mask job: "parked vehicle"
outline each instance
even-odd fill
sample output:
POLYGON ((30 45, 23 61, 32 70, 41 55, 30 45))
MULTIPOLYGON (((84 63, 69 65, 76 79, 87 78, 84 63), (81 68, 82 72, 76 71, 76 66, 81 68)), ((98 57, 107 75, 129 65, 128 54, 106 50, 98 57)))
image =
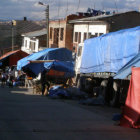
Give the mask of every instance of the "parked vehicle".
POLYGON ((119 31, 106 34, 99 37, 88 39, 84 41, 84 44, 79 44, 79 46, 77 50, 76 62, 75 66, 76 80, 76 84, 80 89, 85 91, 89 93, 90 94, 94 94, 99 95, 97 94, 102 93, 107 104, 112 105, 110 106, 115 106, 121 103, 124 103, 128 88, 130 76, 124 79, 118 80, 120 79, 113 79, 114 75, 133 58, 139 53, 140 49, 140 26, 137 27, 128 29, 121 30, 119 31), (97 89, 99 90, 95 90, 95 88, 97 89))

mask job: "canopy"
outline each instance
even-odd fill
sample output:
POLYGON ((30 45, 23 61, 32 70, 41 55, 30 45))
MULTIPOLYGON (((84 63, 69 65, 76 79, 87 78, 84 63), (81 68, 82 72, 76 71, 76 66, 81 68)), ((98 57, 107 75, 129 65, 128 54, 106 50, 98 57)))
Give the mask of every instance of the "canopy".
POLYGON ((81 62, 80 71, 81 73, 85 73, 104 72, 111 72, 116 73, 127 63, 139 53, 140 49, 140 26, 137 27, 123 30, 106 34, 99 37, 89 39, 84 41, 84 45, 82 53, 82 58, 81 62))
POLYGON ((36 76, 37 75, 44 70, 44 63, 31 63, 28 61, 39 60, 52 60, 67 61, 72 61, 72 52, 65 48, 48 48, 46 49, 45 49, 39 52, 35 53, 32 54, 27 57, 24 58, 18 61, 17 65, 17 69, 19 70, 23 69, 24 71, 28 70, 33 72, 36 76))
POLYGON ((120 69, 116 75, 115 74, 114 79, 123 79, 130 75, 132 73, 131 68, 134 67, 140 67, 140 53, 138 53, 132 60, 127 63, 124 67, 120 69))

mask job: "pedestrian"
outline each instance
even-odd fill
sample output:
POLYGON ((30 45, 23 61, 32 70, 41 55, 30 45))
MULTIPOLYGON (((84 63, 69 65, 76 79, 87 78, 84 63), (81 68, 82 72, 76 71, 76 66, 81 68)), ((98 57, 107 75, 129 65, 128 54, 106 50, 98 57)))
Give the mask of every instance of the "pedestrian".
POLYGON ((48 81, 47 80, 46 71, 44 70, 41 74, 41 83, 42 95, 46 94, 45 93, 46 86, 47 84, 47 92, 49 89, 50 85, 48 81))
POLYGON ((2 73, 0 73, 0 85, 2 82, 2 73))
POLYGON ((6 75, 4 71, 1 76, 2 79, 1 80, 2 83, 1 84, 2 87, 4 87, 6 83, 6 75))

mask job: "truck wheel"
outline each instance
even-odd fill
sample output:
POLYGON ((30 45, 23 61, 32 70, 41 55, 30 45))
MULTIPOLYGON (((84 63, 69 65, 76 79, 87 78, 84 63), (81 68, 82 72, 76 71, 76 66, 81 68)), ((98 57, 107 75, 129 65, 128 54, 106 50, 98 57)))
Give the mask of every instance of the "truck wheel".
POLYGON ((120 98, 119 90, 119 86, 117 82, 113 82, 113 89, 111 94, 110 105, 110 106, 115 107, 117 107, 119 104, 119 96, 120 98))

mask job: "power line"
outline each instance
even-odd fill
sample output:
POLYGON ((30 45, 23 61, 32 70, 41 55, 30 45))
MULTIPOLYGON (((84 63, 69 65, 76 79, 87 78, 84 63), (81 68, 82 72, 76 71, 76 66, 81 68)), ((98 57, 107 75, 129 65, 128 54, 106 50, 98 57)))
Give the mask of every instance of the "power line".
POLYGON ((82 1, 79 0, 78 4, 77 11, 78 12, 80 6, 80 2, 82 1))
POLYGON ((68 0, 67 1, 66 11, 66 15, 64 16, 67 16, 68 12, 68 7, 69 9, 68 4, 69 6, 68 0))

